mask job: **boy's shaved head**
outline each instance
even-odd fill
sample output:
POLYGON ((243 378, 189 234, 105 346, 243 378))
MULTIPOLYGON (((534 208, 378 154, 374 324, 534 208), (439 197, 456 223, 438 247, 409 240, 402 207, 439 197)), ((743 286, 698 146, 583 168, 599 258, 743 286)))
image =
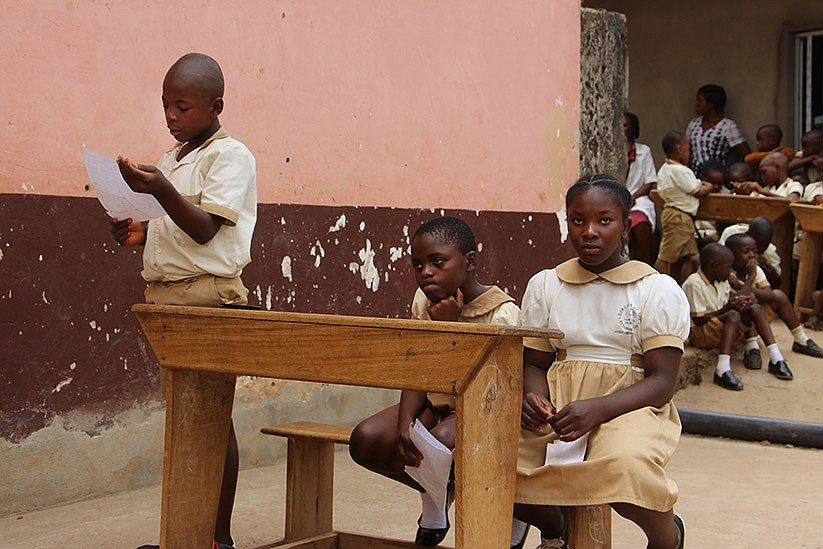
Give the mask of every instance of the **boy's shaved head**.
POLYGON ((749 181, 753 179, 753 172, 751 167, 744 162, 737 162, 730 166, 727 171, 727 176, 730 181, 738 182, 749 181))
POLYGON ((430 234, 444 244, 454 244, 460 249, 461 253, 466 254, 477 251, 477 246, 474 234, 468 224, 459 218, 446 216, 435 218, 425 222, 417 229, 413 235, 412 240, 419 235, 424 234, 430 234))
POLYGON ((787 171, 789 162, 788 157, 784 153, 780 152, 774 152, 769 154, 763 158, 760 164, 761 169, 765 166, 775 165, 779 170, 787 171))
POLYGON ((802 136, 805 138, 807 138, 813 142, 818 144, 823 148, 823 130, 819 129, 813 129, 802 136))
POLYGON ((678 130, 673 130, 666 133, 661 140, 661 144, 664 152, 667 156, 672 154, 676 146, 687 140, 686 136, 678 130))
POLYGON ((710 243, 703 247, 700 253, 700 263, 701 269, 705 272, 710 272, 715 264, 725 261, 733 261, 734 255, 731 249, 717 243, 710 243))
POLYGON ((761 133, 765 136, 767 136, 775 140, 778 144, 782 141, 783 133, 780 127, 776 124, 768 124, 760 127, 757 131, 757 133, 761 133))
POLYGON ((167 73, 166 78, 174 77, 185 81, 200 92, 208 101, 224 96, 224 79, 219 64, 212 58, 202 53, 190 53, 183 56, 174 63, 167 73))
POLYGON ((726 239, 725 246, 729 248, 732 251, 737 250, 744 242, 749 240, 754 241, 753 237, 746 233, 739 233, 730 236, 726 239))

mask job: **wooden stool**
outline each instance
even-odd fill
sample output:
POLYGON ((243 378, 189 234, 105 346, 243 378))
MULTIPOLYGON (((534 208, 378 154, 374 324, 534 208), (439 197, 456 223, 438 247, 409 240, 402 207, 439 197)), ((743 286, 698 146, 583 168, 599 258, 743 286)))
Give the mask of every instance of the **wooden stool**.
MULTIPOLYGON (((348 445, 353 428, 348 426, 306 422, 296 422, 285 424, 263 427, 261 433, 288 438, 287 469, 286 521, 284 543, 332 532, 333 504, 334 444, 348 445)), ((607 504, 596 506, 570 507, 569 512, 569 549, 611 549, 611 509, 607 504)))

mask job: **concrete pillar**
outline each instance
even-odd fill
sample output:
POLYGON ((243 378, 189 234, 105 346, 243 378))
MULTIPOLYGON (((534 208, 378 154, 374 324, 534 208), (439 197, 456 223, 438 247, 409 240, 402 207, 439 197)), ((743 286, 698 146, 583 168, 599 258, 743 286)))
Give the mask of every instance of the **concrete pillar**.
POLYGON ((620 181, 624 181, 627 170, 626 144, 622 132, 622 116, 627 107, 628 85, 628 60, 626 19, 622 14, 583 7, 581 15, 581 106, 580 129, 580 174, 606 172, 615 175, 620 181))

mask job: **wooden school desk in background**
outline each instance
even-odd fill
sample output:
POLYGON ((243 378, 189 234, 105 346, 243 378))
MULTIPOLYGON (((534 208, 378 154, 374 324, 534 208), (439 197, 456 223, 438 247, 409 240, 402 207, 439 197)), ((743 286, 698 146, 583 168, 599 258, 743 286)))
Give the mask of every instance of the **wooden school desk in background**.
POLYGON ((799 223, 804 232, 801 249, 794 303, 797 313, 808 314, 812 312, 813 305, 812 294, 815 289, 820 269, 821 257, 823 253, 823 207, 802 203, 792 203, 790 208, 795 218, 799 223))
MULTIPOLYGON (((749 223, 754 217, 764 216, 773 223, 774 231, 773 241, 781 260, 782 280, 781 289, 788 294, 791 283, 793 246, 794 238, 794 219, 789 208, 791 201, 787 199, 771 197, 754 197, 746 195, 720 194, 712 193, 700 199, 700 205, 695 219, 727 223, 749 223)), ((658 209, 662 209, 665 203, 656 190, 652 190, 650 196, 658 209)))
MULTIPOLYGON (((161 366, 168 368, 160 543, 163 549, 209 549, 212 539, 225 454, 237 374, 303 381, 438 392, 456 395, 456 547, 466 549, 497 549, 509 545, 522 391, 522 337, 562 337, 561 333, 544 330, 488 325, 292 313, 137 304, 132 308, 161 366)), ((344 548, 352 546, 343 533, 331 532, 305 540, 287 543, 284 547, 344 548)), ((413 547, 412 543, 356 536, 361 544, 368 538, 368 547, 413 547)))

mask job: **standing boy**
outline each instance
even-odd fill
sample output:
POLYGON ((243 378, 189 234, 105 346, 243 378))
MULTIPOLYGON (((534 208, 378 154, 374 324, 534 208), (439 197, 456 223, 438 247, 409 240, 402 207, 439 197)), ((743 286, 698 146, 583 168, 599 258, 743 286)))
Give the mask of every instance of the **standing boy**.
POLYGON ((697 253, 694 219, 699 206, 699 198, 709 194, 713 188, 711 184, 697 179, 692 171, 687 166, 690 154, 689 140, 680 131, 670 131, 662 138, 662 146, 667 159, 659 170, 657 186, 659 195, 664 199, 665 205, 661 214, 662 239, 655 268, 660 273, 671 274, 673 264, 686 257, 697 253))
MULTIPOLYGON (((162 157, 157 166, 138 164, 118 156, 118 165, 125 180, 134 191, 153 195, 167 212, 166 216, 146 222, 112 219, 112 233, 121 246, 144 245, 142 277, 149 283, 145 295, 147 303, 215 307, 226 303, 246 304, 248 292, 240 278, 242 270, 250 261, 251 240, 256 220, 256 168, 254 156, 243 144, 232 138, 222 129, 218 118, 223 109, 224 80, 221 69, 215 60, 203 54, 191 53, 180 58, 168 71, 163 82, 162 99, 167 127, 178 143, 162 157)), ((230 433, 214 537, 217 549, 234 548, 230 530, 239 459, 233 424, 230 433)))

